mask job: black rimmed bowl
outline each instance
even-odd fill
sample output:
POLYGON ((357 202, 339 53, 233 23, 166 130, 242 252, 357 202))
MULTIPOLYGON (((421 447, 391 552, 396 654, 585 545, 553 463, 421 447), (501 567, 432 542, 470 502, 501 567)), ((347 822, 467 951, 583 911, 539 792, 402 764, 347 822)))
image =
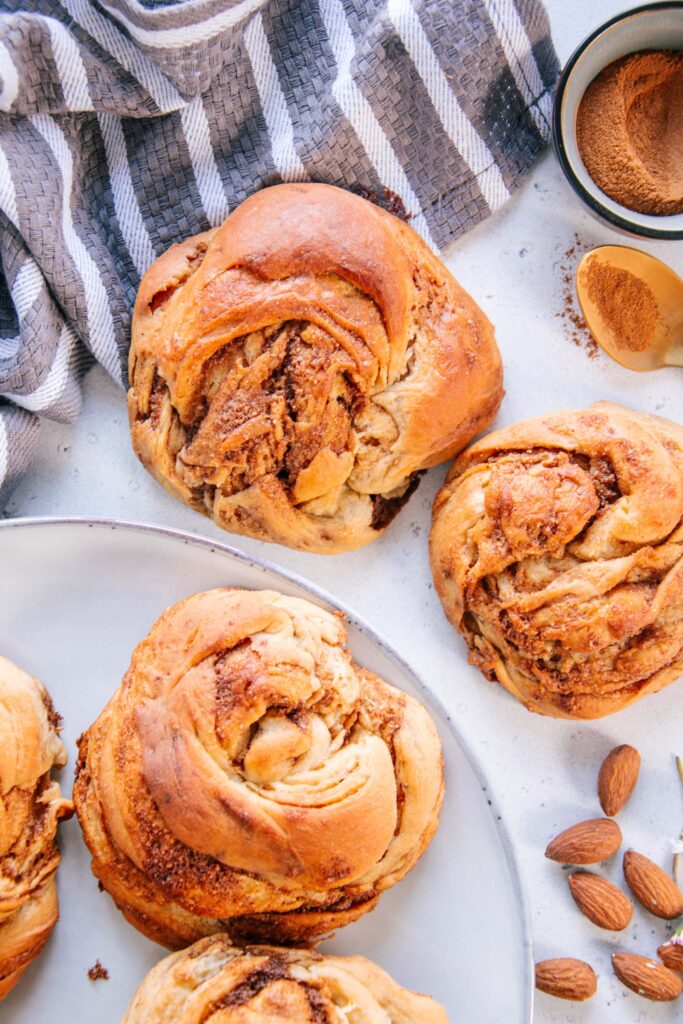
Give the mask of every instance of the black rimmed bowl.
POLYGON ((666 240, 683 239, 683 214, 660 216, 644 214, 631 210, 610 198, 592 180, 580 156, 576 136, 576 116, 581 99, 589 84, 610 63, 630 53, 646 50, 683 50, 683 0, 670 0, 637 7, 618 15, 601 25, 580 44, 569 59, 559 79, 554 101, 552 131, 554 148, 563 171, 572 188, 594 214, 614 227, 631 235, 666 240))

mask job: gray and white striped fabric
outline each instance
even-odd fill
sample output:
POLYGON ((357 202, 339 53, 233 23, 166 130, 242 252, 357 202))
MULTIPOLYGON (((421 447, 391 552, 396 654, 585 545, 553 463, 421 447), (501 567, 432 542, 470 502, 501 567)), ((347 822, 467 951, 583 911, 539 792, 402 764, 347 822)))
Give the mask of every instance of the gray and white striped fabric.
POLYGON ((545 13, 538 0, 103 0, 0 0, 0 509, 31 460, 40 416, 69 422, 79 413, 79 378, 94 358, 124 387, 131 312, 141 274, 170 243, 222 222, 232 208, 257 188, 281 181, 326 181, 403 204, 417 230, 437 250, 502 206, 547 143, 552 89, 558 69, 545 13))

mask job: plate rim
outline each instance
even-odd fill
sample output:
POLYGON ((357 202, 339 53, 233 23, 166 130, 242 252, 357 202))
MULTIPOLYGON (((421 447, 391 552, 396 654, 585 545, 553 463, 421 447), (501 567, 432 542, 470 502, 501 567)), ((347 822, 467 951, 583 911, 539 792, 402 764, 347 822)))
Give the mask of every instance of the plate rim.
POLYGON ((26 516, 0 520, 0 530, 70 526, 107 529, 159 536, 223 555, 272 574, 306 591, 328 607, 342 611, 347 619, 372 640, 415 684, 428 706, 432 707, 456 740, 483 791, 487 794, 488 808, 500 840, 511 878, 513 893, 522 924, 524 961, 526 972, 525 1019, 532 1024, 535 988, 533 980, 534 965, 530 907, 525 884, 511 837, 485 769, 439 696, 432 691, 420 674, 386 638, 360 614, 317 584, 258 555, 252 555, 224 542, 177 528, 140 521, 103 517, 65 516, 26 516))

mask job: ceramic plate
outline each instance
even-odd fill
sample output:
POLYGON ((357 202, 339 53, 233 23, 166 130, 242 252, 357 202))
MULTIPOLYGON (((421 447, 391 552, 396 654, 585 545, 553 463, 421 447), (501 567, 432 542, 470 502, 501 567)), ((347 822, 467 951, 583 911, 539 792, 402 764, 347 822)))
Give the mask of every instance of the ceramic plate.
MULTIPOLYGON (((63 736, 70 759, 62 774, 62 789, 70 792, 77 737, 97 717, 127 668, 131 652, 166 606, 194 592, 222 585, 273 589, 344 608, 317 588, 230 548, 183 534, 133 524, 73 521, 17 520, 0 523, 0 652, 46 683, 64 720, 63 736)), ((321 950, 342 954, 359 953, 376 961, 407 987, 433 995, 446 1006, 452 1024, 530 1024, 533 986, 528 922, 511 848, 489 787, 455 727, 407 665, 364 623, 348 609, 349 646, 356 660, 395 685, 419 697, 429 708, 441 732, 446 764, 446 797, 438 835, 412 874, 382 897, 376 910, 323 944, 321 950)), ((99 892, 75 818, 60 828, 63 857, 59 873, 61 919, 45 951, 0 1008, 0 1021, 15 1024, 47 1024, 59 1019, 74 1024, 117 1024, 143 975, 165 952, 126 924, 107 894, 99 892), (89 981, 87 972, 97 958, 109 971, 109 980, 89 981)))

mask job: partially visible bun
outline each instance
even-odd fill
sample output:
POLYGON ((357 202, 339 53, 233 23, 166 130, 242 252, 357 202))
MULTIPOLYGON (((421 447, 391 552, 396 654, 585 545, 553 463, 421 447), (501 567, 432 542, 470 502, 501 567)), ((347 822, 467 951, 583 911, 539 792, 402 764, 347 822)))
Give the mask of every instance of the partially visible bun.
POLYGON ((605 402, 587 409, 547 415, 496 431, 466 450, 454 464, 434 504, 430 549, 435 585, 449 619, 468 641, 471 661, 490 679, 496 679, 530 709, 552 716, 588 719, 608 715, 671 683, 683 673, 683 426, 605 402))
POLYGON ((197 942, 189 948, 165 958, 153 968, 142 982, 123 1019, 122 1024, 227 1024, 359 1024, 447 1024, 446 1010, 432 999, 403 988, 374 963, 358 956, 346 957, 324 956, 311 950, 297 950, 268 946, 234 947, 225 935, 216 935, 197 942))
POLYGON ((0 655, 0 999, 5 997, 43 947, 59 916, 55 877, 60 858, 56 837, 58 820, 72 815, 72 803, 61 797, 59 785, 51 778, 51 769, 66 764, 66 754, 57 732, 58 719, 44 686, 0 655))
POLYGON ((451 457, 492 420, 503 395, 501 361, 489 320, 409 225, 350 192, 320 184, 286 184, 258 191, 236 209, 221 227, 172 246, 144 274, 135 306, 130 355, 129 415, 134 449, 145 466, 171 494, 208 516, 227 530, 305 550, 333 553, 361 546, 378 537, 417 485, 419 472, 451 457))

